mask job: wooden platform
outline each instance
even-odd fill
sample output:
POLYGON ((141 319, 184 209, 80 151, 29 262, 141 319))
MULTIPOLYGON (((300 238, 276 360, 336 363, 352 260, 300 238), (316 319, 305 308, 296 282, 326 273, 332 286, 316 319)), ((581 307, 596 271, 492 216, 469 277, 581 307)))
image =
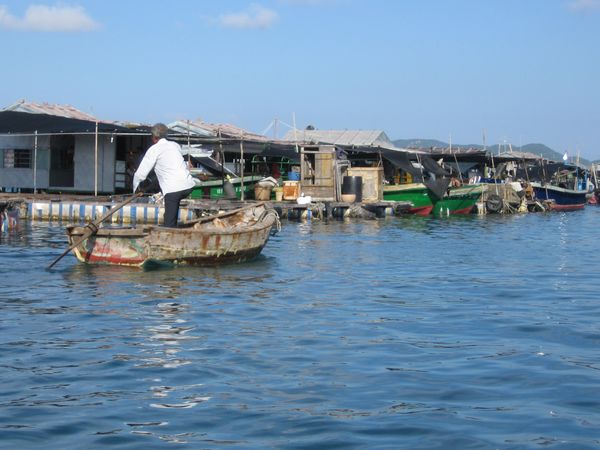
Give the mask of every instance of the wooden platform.
MULTIPOLYGON (((14 194, 0 194, 0 205, 18 211, 17 217, 21 219, 48 221, 61 221, 71 223, 77 223, 95 220, 107 212, 117 203, 123 201, 127 196, 102 197, 45 195, 22 195, 14 194)), ((314 202, 307 204, 299 204, 294 201, 271 201, 270 205, 277 210, 281 218, 291 220, 313 219, 322 220, 347 217, 362 218, 375 218, 402 214, 412 205, 408 202, 394 202, 386 201, 370 203, 314 202)), ((151 198, 144 198, 139 201, 130 203, 114 214, 110 220, 114 223, 137 223, 160 224, 164 213, 163 205, 152 202, 151 198)), ((200 216, 237 208, 251 202, 242 202, 238 200, 203 200, 187 199, 181 203, 179 221, 192 220, 200 216)))
POLYGON ((281 217, 292 220, 312 218, 324 219, 350 217, 359 218, 379 218, 387 216, 398 215, 407 212, 412 205, 410 202, 395 202, 387 201, 368 203, 357 203, 335 202, 319 202, 301 205, 294 202, 271 202, 272 206, 278 211, 281 217))

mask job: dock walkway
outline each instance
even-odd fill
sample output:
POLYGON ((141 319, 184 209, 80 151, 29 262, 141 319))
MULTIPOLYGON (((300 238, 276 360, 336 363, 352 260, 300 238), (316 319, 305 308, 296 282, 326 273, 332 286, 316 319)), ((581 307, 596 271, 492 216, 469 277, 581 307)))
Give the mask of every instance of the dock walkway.
MULTIPOLYGON (((102 196, 94 197, 86 196, 35 194, 14 194, 0 193, 0 214, 6 218, 10 215, 22 220, 79 223, 95 220, 107 212, 116 204, 124 200, 128 196, 102 196)), ((318 202, 303 205, 290 201, 275 202, 269 202, 278 212, 281 218, 290 220, 339 218, 344 217, 370 218, 401 214, 412 205, 408 202, 390 202, 386 201, 371 203, 318 202)), ((109 219, 111 223, 125 224, 132 223, 161 224, 164 211, 162 204, 154 203, 151 197, 144 197, 123 207, 109 219)), ((220 200, 196 200, 188 199, 181 202, 179 221, 192 220, 200 216, 238 207, 244 204, 240 201, 220 200)))

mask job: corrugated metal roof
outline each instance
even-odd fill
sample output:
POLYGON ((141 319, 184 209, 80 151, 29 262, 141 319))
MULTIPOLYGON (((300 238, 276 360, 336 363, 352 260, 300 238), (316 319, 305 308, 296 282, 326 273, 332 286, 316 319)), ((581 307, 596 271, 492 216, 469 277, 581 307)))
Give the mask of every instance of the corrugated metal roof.
POLYGON ((533 153, 527 152, 515 151, 512 151, 508 152, 503 152, 496 155, 495 156, 508 158, 509 159, 520 159, 537 160, 542 159, 542 155, 537 155, 533 153))
POLYGON ((344 146, 367 147, 377 147, 394 148, 395 146, 383 131, 379 130, 292 130, 287 132, 283 139, 289 141, 309 142, 318 143, 325 143, 344 146))
POLYGON ((0 134, 33 134, 37 133, 46 134, 69 133, 73 134, 98 132, 100 133, 123 134, 139 133, 148 134, 147 130, 140 130, 122 127, 113 123, 99 122, 78 119, 43 113, 31 113, 19 111, 8 111, 4 110, 0 112, 0 134))
POLYGON ((99 121, 98 119, 91 115, 81 111, 69 105, 63 105, 44 103, 26 102, 25 100, 21 100, 3 109, 3 111, 12 111, 39 114, 45 114, 81 120, 94 121, 99 121))
POLYGON ((172 130, 184 134, 188 133, 195 135, 217 137, 221 134, 221 137, 227 137, 238 138, 243 135, 244 139, 267 142, 269 139, 262 135, 257 134, 236 126, 229 124, 214 124, 198 120, 190 121, 178 120, 167 125, 172 130))

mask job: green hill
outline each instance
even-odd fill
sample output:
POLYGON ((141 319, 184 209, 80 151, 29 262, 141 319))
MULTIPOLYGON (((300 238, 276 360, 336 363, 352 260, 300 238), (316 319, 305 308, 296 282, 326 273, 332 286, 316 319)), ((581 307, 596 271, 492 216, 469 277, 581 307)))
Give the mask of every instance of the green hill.
POLYGON ((393 141, 395 146, 401 148, 420 148, 443 147, 448 147, 447 143, 441 141, 430 139, 399 139, 393 141))
MULTIPOLYGON (((523 147, 512 146, 512 151, 520 151, 534 154, 553 161, 561 161, 563 157, 562 153, 556 151, 541 143, 532 143, 521 146, 523 147)), ((433 147, 442 148, 449 147, 448 143, 442 141, 431 139, 398 139, 393 141, 394 145, 401 148, 431 148, 433 147)), ((489 153, 496 154, 511 151, 507 145, 495 144, 486 147, 489 153)), ((482 145, 472 144, 474 145, 456 144, 452 143, 453 148, 472 148, 483 149, 482 145)), ((583 158, 579 158, 579 164, 585 166, 590 166, 591 162, 583 158)), ((577 155, 572 155, 568 155, 570 161, 575 163, 577 155)))

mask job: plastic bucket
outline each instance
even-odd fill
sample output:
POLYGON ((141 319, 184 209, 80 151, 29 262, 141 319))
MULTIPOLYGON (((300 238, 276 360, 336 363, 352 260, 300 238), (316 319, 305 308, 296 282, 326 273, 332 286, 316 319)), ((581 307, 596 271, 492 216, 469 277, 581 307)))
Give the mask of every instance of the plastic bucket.
POLYGON ((356 198, 355 199, 356 202, 362 202, 362 176, 344 176, 342 184, 342 194, 355 194, 356 198))
POLYGON ((270 200, 271 194, 271 190, 272 190, 270 186, 261 186, 257 184, 254 187, 255 200, 264 201, 270 200))
POLYGON ((300 179, 300 173, 298 172, 297 172, 292 171, 288 172, 288 180, 295 181, 299 181, 300 179))

